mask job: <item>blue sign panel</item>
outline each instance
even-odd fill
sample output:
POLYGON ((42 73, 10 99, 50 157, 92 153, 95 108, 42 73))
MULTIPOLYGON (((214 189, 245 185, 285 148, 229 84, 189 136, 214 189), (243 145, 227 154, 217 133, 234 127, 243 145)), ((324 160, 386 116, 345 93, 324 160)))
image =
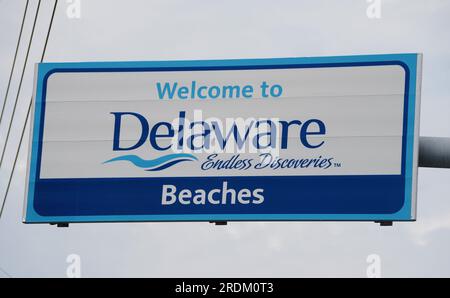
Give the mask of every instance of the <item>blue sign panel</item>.
POLYGON ((306 58, 149 62, 38 63, 34 97, 32 134, 24 222, 29 223, 157 221, 211 221, 334 220, 407 221, 415 219, 419 112, 421 72, 421 55, 417 54, 379 55, 306 58))

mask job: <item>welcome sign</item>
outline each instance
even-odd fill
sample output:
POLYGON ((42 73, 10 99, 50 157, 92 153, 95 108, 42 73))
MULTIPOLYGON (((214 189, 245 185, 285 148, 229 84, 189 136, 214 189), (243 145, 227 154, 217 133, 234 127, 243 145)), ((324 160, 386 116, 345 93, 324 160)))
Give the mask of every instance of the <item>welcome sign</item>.
POLYGON ((25 212, 24 221, 28 223, 142 221, 311 220, 360 220, 389 221, 415 219, 420 88, 421 76, 421 54, 396 54, 389 55, 272 59, 146 62, 54 63, 42 63, 37 66, 25 212))

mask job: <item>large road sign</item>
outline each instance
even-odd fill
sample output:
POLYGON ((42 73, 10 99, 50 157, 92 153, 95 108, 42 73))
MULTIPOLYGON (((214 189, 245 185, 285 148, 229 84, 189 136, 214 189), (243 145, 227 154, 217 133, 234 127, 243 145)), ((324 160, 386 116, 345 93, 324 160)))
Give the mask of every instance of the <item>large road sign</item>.
POLYGON ((331 220, 407 221, 415 219, 421 67, 421 55, 416 54, 304 58, 194 61, 67 63, 42 63, 37 66, 25 212, 24 221, 28 223, 144 221, 331 220))

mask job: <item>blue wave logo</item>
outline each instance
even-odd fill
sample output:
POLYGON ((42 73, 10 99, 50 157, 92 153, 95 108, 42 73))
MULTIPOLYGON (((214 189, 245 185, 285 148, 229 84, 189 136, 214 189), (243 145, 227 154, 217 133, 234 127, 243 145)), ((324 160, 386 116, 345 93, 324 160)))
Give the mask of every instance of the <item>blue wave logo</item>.
POLYGON ((102 163, 105 164, 120 161, 127 161, 131 163, 137 167, 146 169, 146 171, 158 171, 166 169, 177 164, 181 162, 188 161, 195 161, 198 159, 194 155, 190 154, 181 153, 179 154, 170 154, 154 159, 147 160, 143 159, 138 156, 134 155, 125 155, 113 158, 102 163))

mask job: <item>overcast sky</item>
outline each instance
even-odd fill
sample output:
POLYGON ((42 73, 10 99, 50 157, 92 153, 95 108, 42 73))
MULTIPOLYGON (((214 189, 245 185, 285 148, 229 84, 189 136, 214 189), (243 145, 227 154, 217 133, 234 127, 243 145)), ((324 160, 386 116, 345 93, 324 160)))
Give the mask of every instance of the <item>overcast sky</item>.
MULTIPOLYGON (((216 226, 205 223, 75 224, 64 230, 47 225, 25 225, 21 223, 28 141, 23 146, 4 214, 0 221, 0 277, 53 276, 66 277, 67 255, 74 254, 80 255, 82 276, 143 277, 307 277, 366 277, 367 255, 378 254, 381 259, 382 277, 413 276, 450 276, 450 170, 419 169, 418 221, 414 223, 395 223, 394 227, 380 227, 372 223, 232 223, 227 226, 216 226)), ((366 0, 250 1, 217 1, 81 0, 81 18, 73 19, 67 17, 67 1, 59 0, 45 61, 114 61, 290 57, 419 52, 424 53, 423 85, 421 111, 421 136, 450 136, 450 41, 448 37, 450 0, 381 0, 381 19, 369 19, 366 14, 367 4, 366 0)), ((0 191, 3 195, 31 92, 33 80, 33 64, 39 61, 52 7, 53 0, 42 0, 41 11, 23 83, 13 130, 4 165, 0 172, 0 191)), ((0 0, 0 101, 4 96, 26 0, 0 0)), ((12 105, 17 89, 37 1, 30 0, 29 12, 5 115, 6 121, 11 115, 12 105)), ((0 143, 3 147, 7 121, 0 127, 0 143)))

